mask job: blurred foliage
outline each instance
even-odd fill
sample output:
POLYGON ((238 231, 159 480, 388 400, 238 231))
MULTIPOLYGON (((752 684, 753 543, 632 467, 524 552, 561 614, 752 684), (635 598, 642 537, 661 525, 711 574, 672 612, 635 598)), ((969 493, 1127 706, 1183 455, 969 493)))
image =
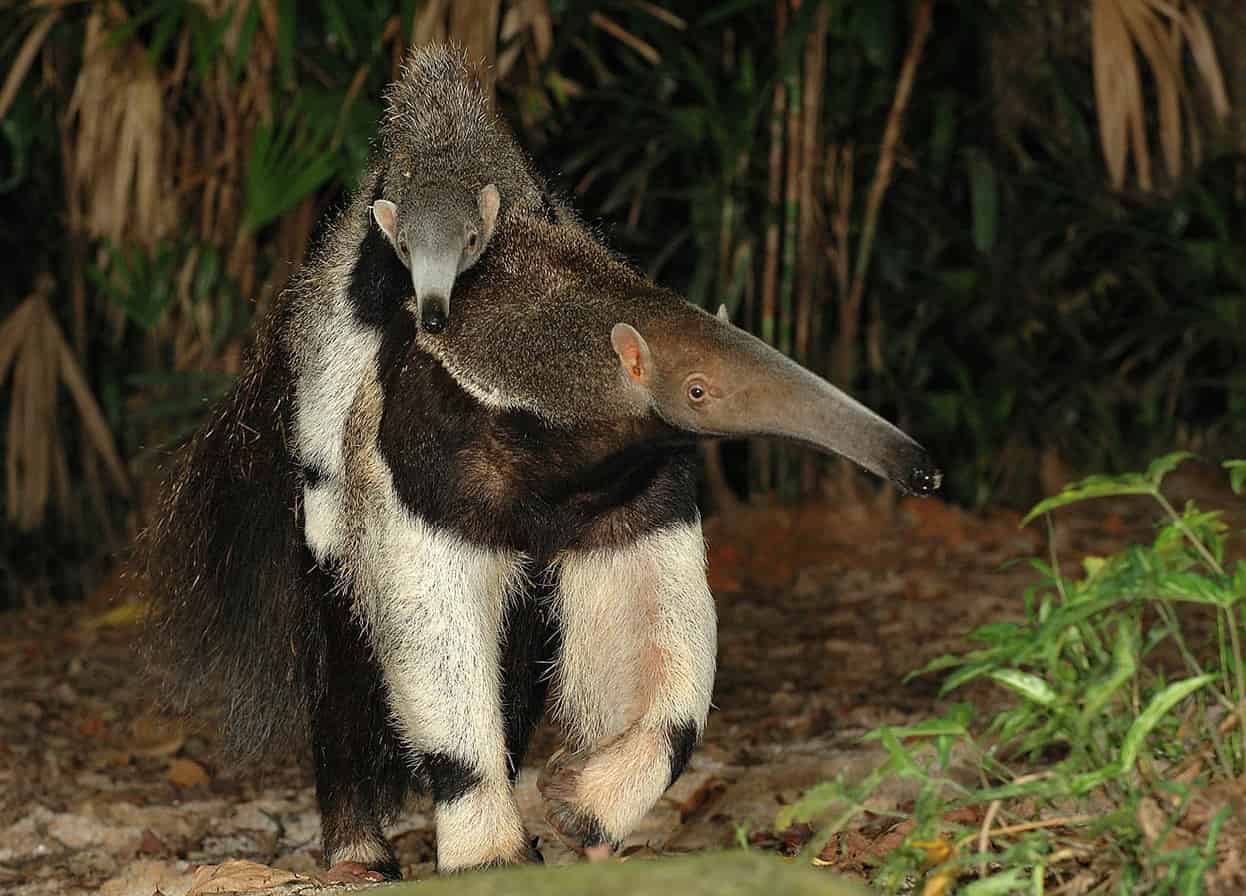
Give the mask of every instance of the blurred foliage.
MULTIPOLYGON (((1239 140, 1246 30, 1234 3, 1177 3, 1163 9, 1208 18, 1232 113, 1222 120, 1204 46, 1187 37, 1194 54, 1157 61, 1139 44, 1092 39, 1093 4, 958 0, 643 2, 416 0, 361 4, 330 0, 121 0, 108 4, 23 1, 0 12, 0 192, 11 210, 0 223, 6 281, 0 316, 18 308, 41 274, 53 276, 52 307, 137 482, 239 370, 254 313, 270 303, 365 163, 388 84, 409 45, 454 36, 496 66, 500 104, 541 166, 609 240, 660 279, 710 307, 726 302, 734 318, 907 427, 943 461, 949 493, 961 502, 1025 501, 1051 486, 1040 470, 1119 469, 1174 444, 1215 452, 1246 440, 1246 286, 1241 255, 1245 182, 1239 140), (1135 114, 1148 117, 1127 146, 1110 149, 1122 176, 1108 175, 1093 73, 1113 52, 1142 63, 1135 114), (1168 166, 1137 187, 1124 176, 1142 141, 1163 146, 1168 166), (1181 103, 1177 129, 1160 108, 1174 94, 1181 103)), ((32 490, 54 504, 47 526, 68 525, 101 553, 121 549, 138 518, 100 473, 102 460, 63 395, 42 438, 57 448, 99 520, 53 489, 32 490)), ((795 449, 748 445, 732 480, 756 493, 800 494, 816 487, 823 463, 795 449)), ((1138 0, 1140 10, 1176 35, 1179 21, 1138 0)), ((9 416, 11 396, 0 390, 0 420, 9 416)), ((10 420, 6 441, 28 437, 10 420)), ((16 533, 0 549, 19 551, 16 533)))

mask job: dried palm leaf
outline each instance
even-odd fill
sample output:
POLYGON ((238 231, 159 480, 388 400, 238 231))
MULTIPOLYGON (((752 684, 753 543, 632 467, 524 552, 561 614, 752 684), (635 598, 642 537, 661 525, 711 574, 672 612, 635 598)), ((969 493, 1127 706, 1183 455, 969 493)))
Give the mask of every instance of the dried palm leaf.
POLYGON ((119 492, 128 493, 128 477, 107 425, 47 300, 55 288, 50 276, 42 276, 33 294, 21 302, 0 326, 0 386, 12 376, 9 422, 6 438, 6 515, 18 528, 28 532, 40 526, 45 519, 51 493, 55 490, 62 511, 68 511, 68 467, 57 424, 58 386, 65 385, 76 408, 85 441, 103 461, 119 492))
POLYGON ((89 15, 85 26, 84 59, 69 106, 69 117, 75 126, 72 139, 73 173, 79 182, 86 211, 85 222, 89 235, 120 245, 128 242, 150 247, 168 235, 177 218, 176 193, 171 186, 163 142, 165 131, 163 92, 145 53, 136 45, 112 45, 109 36, 110 23, 98 9, 89 15))
POLYGON ((49 31, 60 15, 60 9, 52 9, 31 29, 16 56, 6 76, 3 88, 0 88, 0 119, 3 119, 17 95, 19 89, 37 56, 49 31))
POLYGON ((596 27, 610 35, 631 48, 639 55, 652 65, 657 65, 661 60, 661 55, 651 44, 629 31, 612 19, 596 11, 590 14, 589 20, 596 27))
POLYGON ((1092 7, 1092 39, 1095 92, 1102 148, 1112 186, 1122 188, 1131 157, 1138 185, 1145 190, 1152 189, 1146 103, 1137 61, 1138 52, 1145 59, 1156 97, 1158 137, 1170 177, 1179 176, 1185 157, 1198 161, 1201 144, 1192 98, 1194 90, 1187 81, 1185 66, 1186 48, 1209 98, 1215 116, 1223 118, 1230 109, 1222 73, 1204 15, 1197 7, 1178 0, 1094 0, 1092 7))

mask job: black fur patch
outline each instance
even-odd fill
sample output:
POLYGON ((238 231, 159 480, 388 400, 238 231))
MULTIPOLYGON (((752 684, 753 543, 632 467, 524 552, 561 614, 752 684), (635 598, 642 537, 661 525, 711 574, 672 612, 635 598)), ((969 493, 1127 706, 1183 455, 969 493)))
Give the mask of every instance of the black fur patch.
POLYGON ((517 778, 532 732, 544 713, 545 698, 549 687, 549 666, 558 650, 558 629, 550 608, 550 596, 556 588, 555 574, 549 573, 540 576, 528 593, 514 599, 508 605, 501 634, 501 700, 505 732, 509 776, 512 782, 517 778))
POLYGON ((697 726, 691 722, 684 723, 670 726, 668 736, 670 747, 670 761, 671 767, 668 788, 677 780, 686 768, 690 760, 698 739, 698 733, 697 726))
POLYGON ((558 819, 557 828, 562 835, 574 841, 581 850, 600 845, 607 845, 616 850, 622 845, 617 841, 611 840, 600 821, 589 815, 578 812, 574 814, 565 814, 558 819))
POLYGON ((317 796, 320 809, 326 859, 333 862, 337 850, 361 842, 384 844, 389 857, 373 868, 391 877, 400 878, 399 868, 384 837, 382 825, 400 810, 412 782, 406 751, 390 721, 381 671, 352 609, 350 597, 335 586, 332 576, 309 564, 308 577, 315 583, 325 646, 324 654, 308 668, 309 690, 318 696, 311 708, 311 728, 317 796))
POLYGON ((313 488, 317 487, 326 477, 327 474, 320 468, 313 464, 303 464, 300 469, 303 481, 306 486, 313 488))
MULTIPOLYGON (((347 295, 357 321, 365 326, 379 329, 387 324, 395 312, 401 308, 413 292, 409 271, 402 263, 393 247, 369 214, 368 231, 358 250, 358 254, 351 272, 347 295)), ((379 180, 371 200, 381 199, 382 186, 379 180)))
POLYGON ((695 487, 696 457, 694 445, 654 418, 575 430, 555 427, 524 411, 500 411, 483 406, 461 389, 439 363, 412 346, 415 332, 411 315, 402 314, 387 327, 377 361, 385 402, 378 438, 380 451, 392 472, 395 489, 406 508, 428 522, 485 546, 519 550, 537 558, 551 558, 564 549, 604 547, 628 543, 647 532, 696 519, 695 487))
POLYGON ((445 803, 452 802, 460 798, 480 783, 481 779, 478 773, 463 761, 444 753, 436 752, 421 755, 421 766, 428 781, 432 797, 436 803, 445 803))

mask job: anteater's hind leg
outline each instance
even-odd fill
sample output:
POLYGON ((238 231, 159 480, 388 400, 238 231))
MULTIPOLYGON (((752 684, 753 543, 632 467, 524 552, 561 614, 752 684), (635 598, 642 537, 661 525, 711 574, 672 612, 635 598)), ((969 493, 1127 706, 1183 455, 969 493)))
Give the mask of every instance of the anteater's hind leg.
POLYGON ((368 591, 361 602, 384 677, 392 714, 435 800, 438 868, 442 872, 535 859, 512 794, 500 680, 504 610, 525 586, 522 558, 515 553, 474 546, 395 507, 372 518, 360 549, 368 564, 359 577, 368 591))
POLYGON ((555 603, 562 639, 556 682, 556 713, 568 731, 569 748, 552 757, 538 783, 546 802, 546 817, 568 844, 577 848, 617 843, 631 831, 685 767, 708 714, 714 674, 716 642, 715 607, 705 579, 704 546, 698 520, 660 530, 623 547, 571 552, 559 563, 560 582, 555 603))
POLYGON ((400 810, 412 779, 409 757, 390 721, 381 672, 347 595, 333 586, 330 575, 313 565, 307 575, 318 589, 325 652, 318 667, 313 669, 312 736, 317 795, 322 821, 324 856, 334 880, 400 879, 401 872, 392 849, 382 832, 383 822, 400 810))

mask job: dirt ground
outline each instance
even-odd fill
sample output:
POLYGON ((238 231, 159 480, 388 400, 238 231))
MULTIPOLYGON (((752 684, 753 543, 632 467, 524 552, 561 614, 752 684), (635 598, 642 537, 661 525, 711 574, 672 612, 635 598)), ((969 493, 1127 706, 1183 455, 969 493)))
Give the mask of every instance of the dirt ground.
MULTIPOLYGON (((706 523, 711 580, 721 613, 718 676, 707 733, 688 770, 625 844, 624 853, 679 853, 732 845, 743 837, 762 849, 791 849, 791 833, 772 831, 776 812, 802 790, 841 771, 863 775, 879 757, 858 736, 878 724, 904 724, 939 710, 936 679, 903 680, 906 674, 937 655, 965 649, 965 635, 980 623, 1019 616, 1024 591, 1035 575, 1022 558, 1050 554, 1042 523, 1020 530, 1014 512, 970 514, 937 501, 829 501, 795 510, 750 509, 706 523)), ((260 865, 232 866, 237 890, 283 884, 286 892, 314 890, 313 877, 320 868, 318 819, 306 756, 277 756, 262 769, 237 770, 215 753, 211 735, 188 735, 149 716, 153 696, 140 678, 132 614, 58 608, 0 615, 0 893, 139 896, 183 894, 227 860, 247 859, 260 865)), ((1082 555, 1107 553, 1149 535, 1153 514, 1144 501, 1099 501, 1060 514, 1055 535, 1058 561, 1072 569, 1082 555)), ((575 861, 543 823, 534 781, 558 739, 548 725, 539 732, 518 786, 521 808, 549 863, 575 861)), ((417 800, 390 830, 408 879, 433 873, 433 829, 427 805, 417 800)))

